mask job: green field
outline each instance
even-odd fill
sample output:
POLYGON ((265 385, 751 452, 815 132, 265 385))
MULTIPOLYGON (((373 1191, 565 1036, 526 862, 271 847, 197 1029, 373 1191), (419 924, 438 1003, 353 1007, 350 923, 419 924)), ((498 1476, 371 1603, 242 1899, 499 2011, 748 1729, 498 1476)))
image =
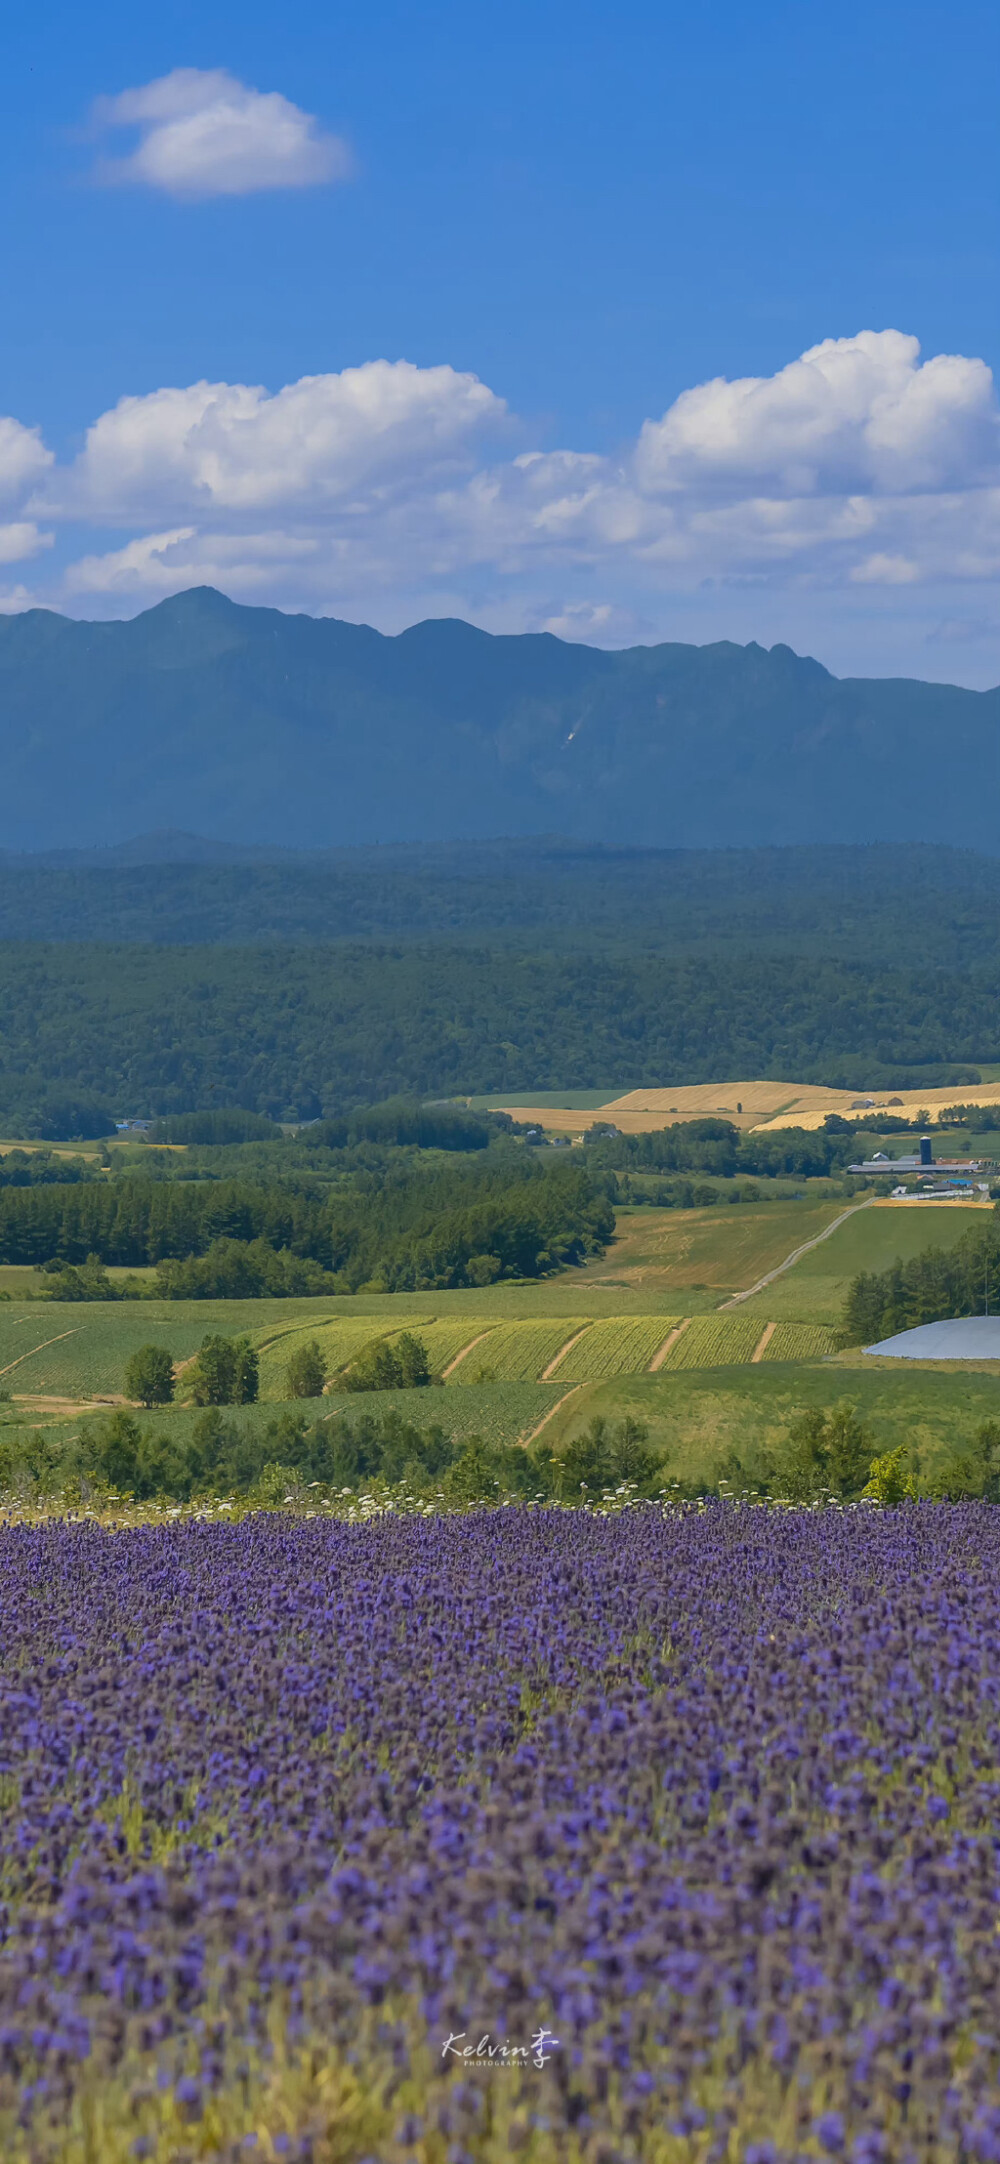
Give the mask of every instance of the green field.
POLYGON ((762 1362, 812 1360, 831 1355, 836 1347, 836 1334, 822 1325, 778 1321, 759 1357, 762 1362))
POLYGON ((904 1369, 899 1362, 855 1367, 836 1361, 820 1364, 767 1363, 730 1369, 699 1369, 623 1377, 583 1388, 555 1414, 545 1430, 545 1442, 558 1451, 597 1414, 615 1423, 627 1415, 644 1422, 654 1446, 667 1450, 667 1471, 681 1479, 712 1478, 730 1449, 745 1453, 751 1446, 779 1444, 797 1414, 816 1406, 826 1409, 846 1398, 856 1404, 870 1432, 875 1452, 888 1451, 901 1444, 918 1450, 926 1469, 948 1455, 957 1442, 970 1438, 981 1421, 1000 1416, 1000 1364, 991 1372, 936 1372, 928 1365, 904 1369))
POLYGON ((785 1260, 794 1249, 817 1236, 846 1209, 844 1197, 831 1195, 824 1181, 820 1200, 806 1190, 802 1200, 717 1206, 692 1210, 619 1210, 616 1235, 605 1256, 579 1274, 583 1282, 617 1288, 621 1312, 626 1311, 626 1296, 633 1309, 658 1310, 683 1316, 714 1310, 728 1296, 747 1289, 785 1260))
POLYGON ((861 1271, 881 1271, 898 1258, 908 1258, 932 1245, 947 1249, 971 1226, 989 1221, 987 1213, 977 1207, 943 1206, 881 1208, 876 1205, 857 1210, 844 1224, 744 1305, 741 1312, 767 1319, 791 1319, 837 1326, 850 1280, 861 1271))
POLYGON ((545 1370, 571 1338, 582 1328, 586 1318, 578 1317, 553 1323, 547 1320, 500 1325, 491 1331, 483 1343, 472 1347, 449 1378, 451 1385, 475 1382, 478 1376, 501 1382, 540 1380, 545 1370))
POLYGON ((691 1320, 667 1353, 660 1372, 746 1363, 750 1361, 762 1334, 762 1326, 757 1319, 738 1314, 721 1316, 700 1316, 691 1320))

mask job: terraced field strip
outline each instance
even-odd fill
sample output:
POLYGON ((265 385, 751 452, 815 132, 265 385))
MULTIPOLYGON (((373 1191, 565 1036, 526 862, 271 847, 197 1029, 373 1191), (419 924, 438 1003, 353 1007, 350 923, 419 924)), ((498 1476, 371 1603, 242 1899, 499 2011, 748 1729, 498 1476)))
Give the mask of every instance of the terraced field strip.
POLYGON ((646 1371, 675 1320, 661 1315, 650 1316, 634 1315, 599 1320, 562 1354, 554 1368, 555 1379, 559 1381, 595 1381, 646 1371))
POLYGON ((592 1328, 592 1324, 588 1323, 564 1344, 546 1369, 541 1379, 547 1381, 554 1378, 557 1371, 561 1371, 562 1363, 567 1356, 578 1346, 592 1328))
POLYGON ((716 1315, 694 1317, 684 1332, 671 1347, 662 1363, 663 1371, 699 1367, 749 1364, 762 1332, 757 1318, 716 1315))
POLYGON ((484 1332, 478 1319, 469 1318, 463 1321, 444 1319, 431 1322, 415 1320, 393 1328, 386 1341, 393 1345, 404 1331, 417 1338, 426 1348, 432 1375, 446 1376, 454 1365, 471 1346, 472 1341, 489 1335, 489 1331, 484 1332))
POLYGON ((817 1324, 780 1321, 771 1325, 771 1335, 760 1357, 765 1361, 788 1361, 820 1358, 833 1352, 837 1348, 834 1331, 817 1324))
POLYGON ((659 1371, 664 1365, 674 1346, 689 1326, 689 1318, 685 1318, 674 1325, 649 1364, 649 1372, 654 1373, 659 1371))
MULTIPOLYGON (((260 1395, 270 1400, 281 1400, 286 1396, 285 1373, 288 1361, 299 1348, 315 1341, 324 1360, 328 1376, 333 1378, 369 1344, 388 1335, 385 1320, 370 1318, 365 1321, 346 1322, 339 1320, 296 1328, 269 1342, 260 1356, 260 1395)), ((419 1331, 421 1318, 413 1318, 409 1327, 419 1331)), ((397 1320, 395 1330, 407 1327, 397 1320)))
POLYGON ((449 1378, 449 1385, 474 1382, 485 1376, 499 1382, 540 1380, 546 1369, 565 1345, 583 1329, 587 1318, 577 1316, 556 1321, 532 1321, 502 1324, 490 1333, 487 1343, 464 1356, 449 1378))

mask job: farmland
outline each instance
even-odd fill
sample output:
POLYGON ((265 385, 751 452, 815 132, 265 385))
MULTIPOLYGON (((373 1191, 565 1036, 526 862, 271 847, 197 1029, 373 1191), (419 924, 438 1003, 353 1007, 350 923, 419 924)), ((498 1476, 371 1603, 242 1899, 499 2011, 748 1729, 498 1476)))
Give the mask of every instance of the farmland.
POLYGON ((674 1324, 674 1317, 655 1315, 594 1322, 577 1343, 567 1350, 554 1369, 554 1379, 566 1383, 598 1380, 629 1372, 638 1372, 648 1367, 674 1324))
POLYGON ((763 1362, 780 1361, 799 1361, 821 1359, 833 1353, 836 1345, 835 1333, 821 1325, 778 1321, 757 1357, 763 1362))
POLYGON ((499 1381, 538 1380, 567 1343, 583 1326, 585 1318, 568 1318, 557 1323, 539 1320, 499 1326, 491 1331, 483 1343, 473 1346, 448 1379, 451 1384, 459 1384, 467 1380, 475 1380, 480 1371, 488 1371, 488 1378, 499 1381))
POLYGON ((849 1282, 860 1271, 882 1270, 898 1257, 909 1257, 932 1245, 948 1248, 972 1225, 982 1222, 984 1213, 958 1205, 932 1208, 882 1208, 877 1205, 856 1212, 824 1241, 744 1305, 744 1312, 771 1318, 808 1321, 837 1326, 849 1282))
POLYGON ((710 1317, 702 1316, 692 1319, 667 1351, 660 1371, 745 1363, 750 1360, 762 1334, 759 1322, 743 1315, 710 1317))
POLYGON ((843 1202, 803 1200, 735 1211, 623 1211, 608 1255, 546 1283, 495 1286, 425 1295, 360 1295, 348 1300, 158 1301, 81 1305, 11 1299, 0 1304, 0 1383, 12 1398, 4 1432, 27 1434, 34 1425, 58 1446, 79 1436, 81 1418, 121 1399, 128 1357, 149 1342, 168 1348, 179 1367, 179 1403, 145 1418, 153 1432, 185 1438, 198 1417, 185 1403, 185 1369, 208 1332, 247 1333, 259 1350, 261 1403, 237 1414, 249 1431, 263 1432, 287 1403, 287 1365, 292 1352, 316 1340, 329 1378, 323 1416, 380 1417, 395 1407, 411 1424, 443 1427, 459 1446, 473 1435, 505 1448, 542 1427, 545 1443, 559 1449, 597 1413, 640 1419, 678 1477, 711 1480, 726 1453, 753 1440, 771 1448, 801 1409, 848 1397, 863 1409, 872 1401, 875 1437, 914 1442, 932 1463, 947 1451, 949 1433, 972 1433, 972 1402, 991 1418, 990 1377, 925 1378, 923 1370, 882 1377, 855 1353, 834 1355, 842 1298, 850 1273, 933 1239, 953 1240, 976 1212, 862 1209, 754 1297, 731 1309, 735 1248, 744 1284, 831 1223, 843 1202), (370 1393, 360 1400, 337 1390, 337 1377, 368 1344, 396 1340, 405 1329, 423 1340, 433 1375, 447 1374, 445 1390, 370 1393), (720 1289, 704 1282, 711 1270, 724 1280, 720 1289), (703 1282, 678 1285, 697 1268, 703 1282))
POLYGON ((679 1314, 693 1314, 716 1308, 725 1297, 750 1286, 784 1261, 791 1251, 824 1231, 845 1208, 843 1198, 825 1196, 823 1200, 779 1201, 728 1209, 618 1211, 615 1238, 604 1257, 586 1267, 584 1282, 612 1286, 648 1307, 660 1303, 679 1314))
POLYGON ((646 1427, 651 1447, 664 1454, 667 1473, 684 1481, 714 1481, 727 1455, 780 1446, 799 1414, 813 1409, 828 1411, 845 1399, 856 1406, 877 1454, 901 1447, 915 1452, 928 1473, 955 1449, 968 1443, 982 1422, 996 1418, 999 1370, 952 1368, 935 1372, 930 1365, 878 1364, 841 1356, 827 1361, 778 1361, 621 1376, 582 1387, 551 1419, 544 1436, 557 1453, 598 1414, 613 1424, 628 1416, 646 1427))

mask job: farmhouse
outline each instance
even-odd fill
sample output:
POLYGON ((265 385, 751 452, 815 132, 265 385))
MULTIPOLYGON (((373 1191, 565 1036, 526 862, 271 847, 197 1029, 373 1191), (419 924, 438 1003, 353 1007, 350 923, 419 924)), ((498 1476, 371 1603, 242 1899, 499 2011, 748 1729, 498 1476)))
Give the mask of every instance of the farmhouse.
POLYGON ((966 1158, 934 1159, 931 1138, 925 1136, 920 1139, 919 1154, 894 1158, 879 1150, 871 1158, 850 1165, 848 1169, 852 1174, 900 1176, 918 1174, 951 1182, 983 1171, 986 1161, 966 1158))

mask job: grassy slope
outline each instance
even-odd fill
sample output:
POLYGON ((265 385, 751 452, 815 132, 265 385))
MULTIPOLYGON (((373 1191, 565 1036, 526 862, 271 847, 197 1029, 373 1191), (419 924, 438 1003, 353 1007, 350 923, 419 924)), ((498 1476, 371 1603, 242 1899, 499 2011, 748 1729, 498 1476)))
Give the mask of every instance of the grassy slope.
POLYGON ((629 1414, 647 1424, 652 1442, 668 1450, 670 1470, 680 1477, 709 1476, 730 1448, 777 1441, 797 1413, 813 1406, 828 1407, 845 1398, 853 1400, 869 1425, 875 1450, 888 1450, 901 1443, 919 1448, 927 1464, 946 1454, 954 1442, 970 1435, 983 1419, 995 1417, 1000 1371, 938 1372, 931 1368, 846 1367, 838 1362, 822 1365, 773 1363, 750 1367, 670 1372, 653 1376, 624 1377, 587 1387, 557 1413, 546 1429, 545 1441, 558 1449, 599 1413, 615 1421, 629 1414))
POLYGON ((746 1288, 785 1259, 792 1250, 822 1232, 847 1206, 841 1197, 829 1199, 717 1206, 701 1210, 647 1210, 618 1212, 617 1236, 604 1257, 581 1275, 594 1286, 616 1286, 629 1295, 632 1308, 656 1309, 662 1301, 665 1313, 695 1314, 716 1308, 727 1295, 746 1288))
POLYGON ((759 1314, 761 1320, 784 1319, 820 1322, 837 1326, 849 1282, 859 1272, 885 1269, 898 1257, 909 1258, 929 1246, 950 1247, 972 1225, 990 1222, 986 1212, 976 1209, 955 1208, 867 1208, 858 1212, 789 1270, 744 1305, 743 1312, 759 1314))

